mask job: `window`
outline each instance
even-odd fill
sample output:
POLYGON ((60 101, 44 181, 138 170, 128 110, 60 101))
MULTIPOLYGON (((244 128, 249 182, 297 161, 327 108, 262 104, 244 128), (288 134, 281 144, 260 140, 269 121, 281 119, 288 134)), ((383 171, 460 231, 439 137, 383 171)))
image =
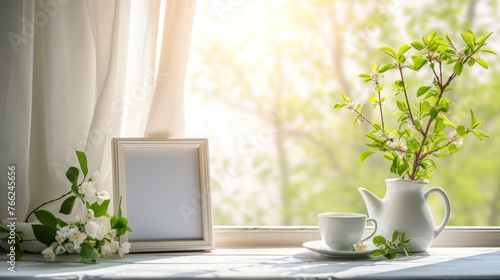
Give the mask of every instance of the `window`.
MULTIPOLYGON (((365 100, 371 89, 356 76, 370 69, 374 62, 388 62, 386 56, 377 49, 385 45, 395 47, 432 31, 447 32, 458 42, 463 30, 470 28, 479 33, 498 30, 498 4, 494 1, 421 1, 414 3, 399 1, 318 1, 269 1, 265 0, 239 1, 198 1, 193 30, 187 76, 186 121, 187 136, 208 136, 210 145, 214 220, 215 225, 316 225, 318 212, 333 211, 367 212, 357 188, 363 185, 382 198, 385 191, 384 178, 393 177, 384 158, 373 156, 363 163, 358 160, 359 155, 366 147, 362 128, 352 126, 353 115, 332 109, 334 103, 340 102, 340 93, 345 92, 360 100, 365 100)), ((495 78, 500 70, 498 57, 488 55, 489 71, 475 67, 466 72, 453 84, 455 105, 452 110, 457 119, 468 120, 471 107, 479 118, 487 120, 483 129, 492 136, 483 143, 472 137, 465 138, 465 148, 452 157, 437 160, 438 170, 430 185, 444 187, 452 203, 452 214, 448 226, 494 226, 500 224, 500 176, 498 172, 500 148, 496 143, 500 137, 499 96, 500 81, 495 78)), ((442 215, 442 203, 438 197, 431 197, 431 206, 438 222, 442 215)), ((490 41, 491 49, 498 45, 498 33, 490 41)), ((411 83, 430 82, 416 76, 411 83)))

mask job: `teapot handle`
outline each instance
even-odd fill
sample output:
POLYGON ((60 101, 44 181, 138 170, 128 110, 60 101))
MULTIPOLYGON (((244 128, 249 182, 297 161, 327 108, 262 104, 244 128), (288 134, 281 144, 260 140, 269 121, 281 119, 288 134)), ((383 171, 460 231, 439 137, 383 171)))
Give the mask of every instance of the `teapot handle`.
POLYGON ((428 190, 424 193, 424 197, 427 201, 429 195, 432 193, 436 193, 440 195, 443 199, 445 206, 445 211, 443 220, 441 224, 434 232, 434 238, 438 238, 437 237, 445 227, 449 219, 450 213, 450 204, 449 199, 446 193, 443 189, 436 187, 428 190))

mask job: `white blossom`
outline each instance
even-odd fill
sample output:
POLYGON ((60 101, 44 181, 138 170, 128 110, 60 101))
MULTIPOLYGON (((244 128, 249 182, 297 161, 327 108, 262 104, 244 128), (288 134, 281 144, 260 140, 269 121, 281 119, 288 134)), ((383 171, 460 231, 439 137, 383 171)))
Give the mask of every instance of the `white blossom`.
POLYGON ((98 204, 102 204, 103 201, 106 200, 110 199, 110 196, 108 192, 106 191, 99 191, 101 192, 96 192, 96 196, 98 204))
POLYGON ((118 250, 120 246, 120 243, 118 241, 114 240, 113 240, 109 243, 110 249, 111 247, 112 254, 115 254, 118 250))
POLYGON ((75 244, 74 245, 74 252, 79 253, 81 252, 81 246, 78 244, 79 245, 75 244))
POLYGON ((398 157, 402 159, 408 149, 405 143, 399 140, 389 143, 389 145, 394 151, 398 156, 398 157))
POLYGON ((62 231, 62 229, 58 231, 56 231, 56 236, 55 238, 58 243, 58 244, 62 244, 67 238, 67 231, 62 231))
POLYGON ((414 123, 412 123, 414 122, 410 119, 409 118, 407 123, 410 130, 414 132, 416 128, 415 127, 414 123))
POLYGON ((363 251, 367 249, 367 246, 363 243, 358 243, 357 245, 356 243, 355 250, 356 251, 363 251))
POLYGON ((118 247, 118 251, 117 251, 120 257, 123 257, 124 254, 128 254, 130 249, 130 243, 128 242, 123 242, 122 244, 121 242, 119 249, 118 247))
POLYGON ((87 200, 87 199, 95 196, 96 192, 95 183, 93 182, 83 182, 79 188, 79 193, 83 195, 84 195, 84 199, 87 200))
POLYGON ((458 136, 456 130, 451 130, 448 136, 450 140, 454 144, 458 147, 460 147, 463 143, 463 138, 458 136))
POLYGON ((66 250, 68 253, 72 253, 75 252, 75 247, 73 243, 74 242, 68 242, 64 244, 64 246, 66 250))
POLYGON ((385 76, 382 73, 374 72, 371 75, 371 79, 373 88, 375 89, 379 86, 381 85, 381 79, 385 76))
POLYGON ((346 107, 345 107, 348 112, 350 112, 354 111, 355 107, 354 103, 352 102, 348 102, 350 103, 347 103, 346 107))
POLYGON ((66 248, 64 246, 60 245, 58 245, 55 249, 55 254, 62 254, 66 252, 66 248))
POLYGON ((87 222, 84 227, 85 229, 85 233, 89 236, 93 238, 97 238, 99 230, 99 226, 96 222, 92 221, 88 222, 87 222))
POLYGON ((109 243, 105 243, 105 244, 101 246, 101 252, 100 252, 103 257, 106 257, 112 255, 113 253, 109 243))
POLYGON ((89 181, 95 183, 95 184, 99 184, 101 180, 101 177, 99 171, 95 171, 91 176, 89 179, 89 181))
POLYGON ((432 60, 435 61, 439 61, 437 62, 441 61, 441 56, 439 52, 435 52, 433 53, 432 54, 432 60))
POLYGON ((92 209, 88 209, 87 212, 86 216, 85 217, 85 221, 83 222, 93 221, 95 218, 94 211, 92 209))
POLYGON ((57 232, 66 233, 70 230, 70 229, 71 228, 67 225, 63 227, 57 232))
POLYGON ((377 137, 383 140, 391 140, 391 142, 394 138, 395 137, 391 134, 390 134, 386 131, 380 131, 378 132, 377 133, 377 137))
POLYGON ((458 147, 461 147, 459 146, 463 145, 463 138, 460 137, 456 139, 453 143, 458 147))
POLYGON ((114 239, 116 236, 116 231, 117 230, 113 229, 109 231, 108 234, 107 233, 109 239, 114 239))
POLYGON ((99 225, 99 229, 97 233, 97 237, 95 237, 99 240, 102 240, 107 234, 108 236, 111 230, 110 218, 109 218, 105 216, 101 216, 101 217, 96 218, 95 222, 99 225))
POLYGON ((457 55, 459 59, 459 60, 463 62, 465 60, 466 56, 465 52, 465 48, 466 47, 462 48, 457 51, 457 55))
POLYGON ((415 65, 414 64, 413 60, 409 54, 405 53, 404 55, 405 59, 406 60, 401 63, 401 68, 405 68, 411 66, 415 65))
POLYGON ((44 258, 47 262, 51 262, 55 260, 55 254, 53 249, 51 245, 41 252, 44 258))
POLYGON ((72 228, 68 233, 69 240, 74 243, 75 249, 76 249, 78 245, 79 248, 79 245, 83 243, 87 237, 87 236, 85 233, 79 232, 77 228, 72 228))

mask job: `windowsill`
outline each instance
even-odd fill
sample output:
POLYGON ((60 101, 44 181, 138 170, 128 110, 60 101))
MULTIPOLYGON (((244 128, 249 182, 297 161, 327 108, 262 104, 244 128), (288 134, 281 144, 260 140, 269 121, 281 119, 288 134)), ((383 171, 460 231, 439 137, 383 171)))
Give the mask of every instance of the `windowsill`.
MULTIPOLYGON (((214 230, 214 236, 216 248, 227 247, 300 247, 304 242, 321 239, 319 233, 317 226, 310 226, 296 227, 292 226, 270 227, 264 227, 256 226, 254 227, 216 226, 214 230)), ((433 247, 500 247, 500 227, 453 227, 446 227, 432 244, 433 247)), ((367 227, 367 232, 371 231, 371 227, 367 227)))
MULTIPOLYGON (((122 259, 115 257, 107 258, 94 265, 80 263, 77 255, 58 255, 55 263, 46 263, 40 254, 26 254, 23 261, 16 263, 16 273, 8 272, 4 264, 0 273, 0 278, 54 278, 61 279, 70 278, 75 279, 94 278, 105 279, 144 278, 193 278, 197 277, 244 278, 280 279, 305 278, 329 278, 380 279, 432 279, 449 278, 453 279, 500 278, 500 248, 481 247, 477 248, 454 248, 432 247, 425 253, 415 253, 406 258, 403 253, 394 260, 376 259, 338 260, 325 258, 302 247, 292 248, 239 248, 217 249, 211 252, 167 253, 129 254, 122 259)), ((1 261, 5 264, 5 252, 2 253, 1 261)))

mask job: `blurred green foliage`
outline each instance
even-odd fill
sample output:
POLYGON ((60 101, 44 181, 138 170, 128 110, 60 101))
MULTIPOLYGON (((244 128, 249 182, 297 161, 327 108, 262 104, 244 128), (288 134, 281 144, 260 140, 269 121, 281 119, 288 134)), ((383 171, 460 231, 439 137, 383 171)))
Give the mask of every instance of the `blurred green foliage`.
MULTIPOLYGON (((358 155, 366 149, 364 136, 370 129, 352 128, 352 115, 331 109, 344 91, 360 100, 365 99, 371 92, 356 75, 369 69, 374 62, 389 63, 389 58, 378 49, 386 45, 394 48, 433 31, 446 32, 456 41, 461 41, 460 33, 469 28, 481 35, 495 30, 489 41, 489 47, 499 52, 499 8, 496 1, 452 0, 438 1, 314 0, 276 1, 255 0, 241 1, 199 1, 195 17, 188 70, 188 114, 194 115, 193 134, 210 137, 213 205, 216 225, 317 225, 317 213, 329 211, 367 212, 357 188, 366 187, 382 198, 385 192, 384 179, 393 176, 388 173, 386 159, 372 156, 360 164, 358 155)), ((451 158, 438 160, 438 169, 429 187, 440 186, 446 190, 452 203, 452 213, 448 225, 499 226, 500 221, 500 147, 497 143, 500 138, 500 103, 499 56, 488 56, 489 71, 464 73, 452 86, 455 103, 450 109, 456 118, 470 119, 469 107, 473 109, 477 118, 487 120, 482 129, 492 137, 481 144, 474 136, 466 138, 464 149, 451 158)), ((443 205, 437 196, 429 199, 437 224, 442 219, 443 205)), ((430 83, 424 75, 407 78, 410 84, 430 83)), ((398 108, 387 108, 388 112, 398 108)))

